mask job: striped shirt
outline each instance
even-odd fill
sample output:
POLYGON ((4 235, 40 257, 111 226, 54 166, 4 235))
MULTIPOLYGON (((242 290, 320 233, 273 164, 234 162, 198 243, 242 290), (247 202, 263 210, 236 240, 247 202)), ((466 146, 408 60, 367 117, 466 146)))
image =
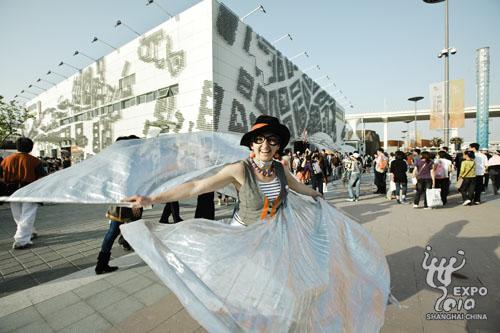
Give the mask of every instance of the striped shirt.
MULTIPOLYGON (((281 189, 281 184, 277 176, 270 182, 265 182, 257 181, 260 190, 269 201, 269 206, 271 207, 275 199, 280 195, 281 189)), ((246 225, 243 221, 242 221, 237 212, 234 213, 232 226, 233 224, 234 226, 234 221, 235 221, 241 225, 247 226, 246 225)))

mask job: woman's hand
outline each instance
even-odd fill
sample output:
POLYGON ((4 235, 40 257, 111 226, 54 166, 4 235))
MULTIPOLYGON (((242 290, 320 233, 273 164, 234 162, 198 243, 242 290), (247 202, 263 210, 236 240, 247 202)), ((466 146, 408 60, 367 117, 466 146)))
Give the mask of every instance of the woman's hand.
POLYGON ((152 205, 152 201, 151 197, 135 195, 133 196, 122 199, 122 202, 128 202, 132 203, 132 209, 136 208, 147 207, 152 205))
POLYGON ((141 216, 141 209, 139 208, 132 208, 132 212, 133 216, 137 218, 141 216))
POLYGON ((318 197, 319 198, 323 199, 324 197, 322 196, 324 195, 319 192, 315 191, 314 192, 311 196, 315 201, 318 201, 318 197))

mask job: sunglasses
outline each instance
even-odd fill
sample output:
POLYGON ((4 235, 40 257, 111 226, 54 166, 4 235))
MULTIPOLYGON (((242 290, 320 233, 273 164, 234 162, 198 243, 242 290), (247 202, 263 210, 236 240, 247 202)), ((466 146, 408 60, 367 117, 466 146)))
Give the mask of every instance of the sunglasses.
POLYGON ((274 135, 265 136, 263 135, 257 135, 253 140, 253 142, 257 144, 261 144, 265 142, 263 141, 267 141, 269 145, 274 146, 275 146, 279 145, 280 141, 279 137, 278 137, 274 135))

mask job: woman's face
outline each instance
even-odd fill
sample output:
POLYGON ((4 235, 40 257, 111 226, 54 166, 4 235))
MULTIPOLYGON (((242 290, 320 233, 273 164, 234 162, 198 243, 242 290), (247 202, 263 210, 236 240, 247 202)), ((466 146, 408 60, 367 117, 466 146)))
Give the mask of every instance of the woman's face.
POLYGON ((272 161, 273 157, 278 151, 280 147, 280 141, 279 136, 272 133, 264 133, 258 135, 253 139, 253 143, 251 144, 251 148, 254 153, 256 158, 262 161, 272 161))

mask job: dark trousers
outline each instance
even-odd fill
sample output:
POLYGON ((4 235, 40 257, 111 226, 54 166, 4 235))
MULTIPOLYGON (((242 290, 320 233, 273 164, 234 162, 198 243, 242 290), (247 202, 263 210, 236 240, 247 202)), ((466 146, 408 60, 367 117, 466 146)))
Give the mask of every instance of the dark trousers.
POLYGON ((474 199, 474 202, 480 202, 481 193, 483 190, 483 188, 484 176, 476 176, 475 179, 474 199))
POLYGON ((406 197, 407 191, 407 182, 395 182, 396 186, 396 195, 399 199, 400 196, 405 197, 406 197))
POLYGON ((315 191, 316 190, 322 194, 323 194, 323 174, 321 173, 317 174, 313 174, 311 178, 312 182, 312 187, 315 191))
POLYGON ((484 176, 484 183, 482 191, 485 192, 487 191, 487 189, 490 177, 489 178, 489 173, 485 173, 484 176))
POLYGON ((214 196, 214 192, 210 192, 198 196, 197 200, 197 204, 195 214, 195 218, 202 218, 212 220, 216 219, 215 218, 215 211, 214 196))
POLYGON ((418 181, 416 187, 416 191, 414 199, 414 205, 418 205, 420 201, 420 198, 423 194, 424 202, 424 207, 427 207, 427 205, 426 190, 432 188, 432 180, 430 179, 418 179, 418 181))
POLYGON ((496 196, 498 193, 498 191, 500 187, 500 174, 494 173, 490 173, 491 180, 493 188, 493 192, 496 196))
POLYGON ((166 203, 164 208, 159 222, 162 223, 169 223, 168 221, 171 214, 172 216, 175 224, 183 220, 182 219, 179 214, 179 203, 177 200, 176 202, 172 202, 166 203))
POLYGON ((462 197, 463 201, 468 200, 474 201, 475 191, 476 179, 474 178, 464 178, 463 181, 461 188, 460 186, 460 190, 462 197))
POLYGON ((104 237, 101 248, 101 252, 106 253, 110 253, 114 242, 120 233, 120 231, 119 227, 121 223, 114 221, 110 221, 109 228, 107 232, 104 237))
POLYGON ((435 182, 435 187, 441 189, 441 198, 444 206, 447 202, 447 197, 449 194, 450 182, 449 178, 445 178, 441 179, 436 179, 435 182))
POLYGON ((376 193, 385 194, 387 190, 386 187, 386 173, 382 173, 375 171, 375 179, 374 183, 377 187, 377 189, 376 193))

